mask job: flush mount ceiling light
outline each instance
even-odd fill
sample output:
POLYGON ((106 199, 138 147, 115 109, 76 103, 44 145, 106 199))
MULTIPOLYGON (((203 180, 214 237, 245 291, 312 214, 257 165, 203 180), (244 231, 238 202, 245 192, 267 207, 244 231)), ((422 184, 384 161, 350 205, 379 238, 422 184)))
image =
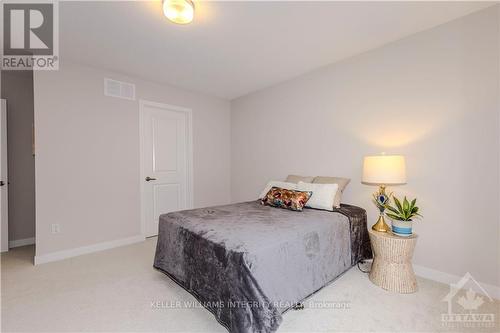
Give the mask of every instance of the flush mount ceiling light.
POLYGON ((163 0, 163 11, 165 16, 171 21, 178 24, 187 24, 192 22, 194 17, 194 5, 193 1, 189 0, 163 0))

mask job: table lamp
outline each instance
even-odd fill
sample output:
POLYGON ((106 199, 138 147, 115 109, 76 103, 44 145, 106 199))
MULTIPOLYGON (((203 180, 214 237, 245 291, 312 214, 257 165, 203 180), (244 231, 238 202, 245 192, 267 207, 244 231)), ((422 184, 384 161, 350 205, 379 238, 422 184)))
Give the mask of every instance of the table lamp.
POLYGON ((389 226, 385 222, 384 216, 385 204, 387 204, 389 200, 389 196, 385 192, 387 185, 399 185, 406 184, 406 169, 404 156, 400 155, 386 155, 371 156, 365 156, 363 166, 362 184, 375 185, 379 186, 379 190, 374 195, 378 208, 379 206, 380 214, 378 220, 372 227, 373 231, 386 232, 390 230, 389 226))

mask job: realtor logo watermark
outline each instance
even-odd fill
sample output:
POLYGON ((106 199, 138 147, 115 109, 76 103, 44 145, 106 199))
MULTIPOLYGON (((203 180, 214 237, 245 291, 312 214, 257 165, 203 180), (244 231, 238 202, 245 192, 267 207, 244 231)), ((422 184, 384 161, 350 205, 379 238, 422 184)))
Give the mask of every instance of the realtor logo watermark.
POLYGON ((495 313, 491 313, 482 309, 488 303, 493 303, 494 301, 479 283, 474 279, 470 273, 466 273, 456 284, 450 284, 450 292, 441 300, 448 303, 447 312, 441 315, 442 326, 450 328, 493 328, 496 326, 495 313))
POLYGON ((1 8, 3 21, 2 27, 3 31, 3 38, 1 60, 1 68, 4 70, 24 70, 28 69, 39 70, 57 70, 59 66, 58 44, 58 5, 57 1, 33 1, 29 2, 21 1, 3 1, 1 8))
POLYGON ((339 310, 347 310, 351 309, 351 303, 348 301, 317 301, 309 300, 302 303, 295 303, 283 301, 269 302, 247 301, 218 301, 200 302, 196 300, 180 301, 182 300, 152 300, 150 304, 151 308, 156 310, 159 309, 164 310, 194 308, 202 308, 206 307, 211 308, 227 309, 246 308, 244 309, 253 308, 262 308, 266 309, 270 307, 285 309, 289 308, 298 310, 307 308, 314 309, 339 310))

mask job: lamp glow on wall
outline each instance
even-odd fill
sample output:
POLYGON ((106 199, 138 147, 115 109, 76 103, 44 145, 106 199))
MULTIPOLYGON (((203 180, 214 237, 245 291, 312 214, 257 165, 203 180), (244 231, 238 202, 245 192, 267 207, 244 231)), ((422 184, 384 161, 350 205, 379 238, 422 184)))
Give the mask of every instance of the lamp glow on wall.
POLYGON ((385 192, 387 185, 401 185, 406 184, 406 165, 404 156, 400 155, 383 155, 371 156, 364 157, 362 183, 369 185, 375 185, 379 186, 379 190, 374 194, 374 198, 380 211, 380 215, 377 222, 372 227, 373 230, 381 232, 386 232, 390 230, 389 226, 385 223, 384 214, 385 209, 384 204, 389 200, 389 196, 385 192))
POLYGON ((188 24, 192 22, 194 18, 194 5, 193 1, 189 0, 163 0, 163 11, 165 16, 171 21, 177 24, 188 24))

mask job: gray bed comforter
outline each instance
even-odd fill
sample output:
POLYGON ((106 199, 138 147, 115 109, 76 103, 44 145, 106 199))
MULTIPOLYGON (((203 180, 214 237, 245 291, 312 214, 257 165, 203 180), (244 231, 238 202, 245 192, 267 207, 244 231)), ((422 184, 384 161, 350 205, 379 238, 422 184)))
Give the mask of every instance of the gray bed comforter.
POLYGON ((344 205, 335 212, 309 209, 299 212, 261 205, 259 200, 229 205, 176 212, 160 216, 158 241, 154 263, 154 267, 162 271, 197 298, 199 302, 214 314, 218 321, 231 332, 276 332, 281 322, 283 313, 333 280, 363 258, 372 257, 367 230, 365 211, 358 207, 344 205))

